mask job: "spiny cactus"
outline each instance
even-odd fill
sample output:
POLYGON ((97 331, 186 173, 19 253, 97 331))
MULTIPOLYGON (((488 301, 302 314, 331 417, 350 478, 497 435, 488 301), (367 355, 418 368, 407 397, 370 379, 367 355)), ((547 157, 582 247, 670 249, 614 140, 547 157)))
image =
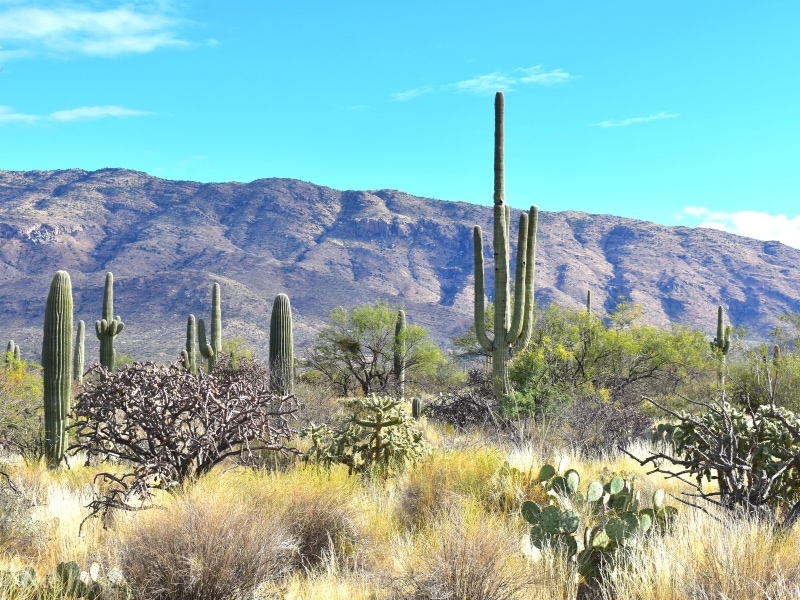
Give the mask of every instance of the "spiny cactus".
POLYGON ((419 420, 422 415, 422 407, 420 398, 416 397, 412 399, 412 416, 415 420, 419 420))
POLYGON ((70 276, 66 271, 58 271, 52 281, 46 303, 42 352, 42 365, 45 419, 45 449, 48 465, 53 467, 58 465, 67 447, 67 435, 68 415, 70 410, 72 374, 73 306, 70 276))
POLYGON ((78 323, 74 350, 73 365, 73 380, 80 384, 83 384, 83 378, 85 357, 84 353, 85 337, 85 323, 81 319, 78 323))
POLYGON ((17 362, 21 360, 21 352, 19 347, 13 340, 9 340, 6 351, 5 360, 6 365, 12 364, 12 361, 17 361, 17 362))
POLYGON ((210 342, 207 340, 206 333, 205 323, 203 319, 198 319, 198 335, 200 347, 200 353, 207 361, 207 368, 209 372, 213 369, 222 347, 221 334, 221 310, 220 287, 218 283, 214 283, 212 287, 212 301, 211 334, 210 342))
POLYGON ((196 338, 195 334, 196 328, 194 315, 190 314, 187 320, 186 335, 186 341, 185 350, 181 350, 181 357, 185 368, 194 375, 197 371, 196 358, 196 338))
POLYGON ((475 295, 474 303, 475 327, 478 340, 484 350, 491 353, 493 369, 492 374, 494 395, 499 400, 510 392, 508 369, 512 348, 517 351, 525 348, 530 340, 532 330, 536 233, 538 226, 538 208, 532 205, 529 215, 523 212, 520 217, 515 280, 513 315, 511 308, 509 265, 510 207, 504 204, 504 163, 503 152, 504 132, 503 128, 504 100, 502 92, 497 92, 495 100, 494 194, 493 250, 495 263, 494 292, 495 320, 493 340, 486 335, 484 309, 484 264, 482 234, 480 226, 474 228, 475 295))
POLYGON ((592 310, 591 291, 587 290, 586 304, 587 312, 590 316, 592 314, 592 310))
POLYGON ((718 306, 717 328, 717 332, 716 336, 712 342, 710 342, 712 350, 721 353, 724 357, 728 353, 730 346, 730 334, 732 329, 730 325, 724 327, 724 310, 722 306, 718 306))
POLYGON ((293 344, 292 316, 289 297, 285 294, 278 294, 274 300, 270 323, 269 355, 271 386, 274 391, 286 395, 293 393, 294 373, 293 344))
POLYGON ((102 319, 95 322, 96 334, 100 342, 100 364, 110 371, 114 371, 116 353, 113 346, 114 338, 122 332, 124 325, 119 316, 114 317, 113 310, 113 274, 109 271, 106 275, 104 293, 102 319))
POLYGON ((716 337, 710 343, 712 351, 719 359, 718 372, 718 380, 723 391, 724 396, 725 379, 726 357, 730 347, 730 334, 733 327, 724 325, 724 310, 722 306, 718 306, 717 331, 716 337))
POLYGON ((405 360, 406 346, 405 339, 406 317, 405 313, 403 309, 399 309, 397 317, 394 338, 393 352, 394 364, 394 374, 398 384, 398 394, 401 401, 405 396, 405 360))
POLYGON ((580 477, 577 471, 571 469, 559 475, 552 465, 546 464, 541 468, 538 478, 550 499, 550 504, 544 507, 530 500, 522 504, 522 515, 531 525, 531 543, 541 549, 545 544, 564 548, 569 556, 576 556, 579 573, 586 579, 582 586, 597 589, 609 566, 614 564, 613 556, 620 548, 633 548, 642 543, 644 536, 657 524, 656 530, 661 531, 673 522, 677 514, 676 508, 664 506, 664 489, 657 489, 652 496, 650 508, 640 509, 639 495, 632 482, 615 476, 605 485, 593 481, 584 494, 579 493, 580 477), (584 517, 583 547, 579 552, 577 538, 582 513, 584 517))

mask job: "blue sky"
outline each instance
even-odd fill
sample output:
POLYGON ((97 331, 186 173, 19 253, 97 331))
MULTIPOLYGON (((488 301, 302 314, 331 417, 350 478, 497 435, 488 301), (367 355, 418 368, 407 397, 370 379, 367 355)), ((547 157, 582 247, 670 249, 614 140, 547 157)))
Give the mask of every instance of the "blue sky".
POLYGON ((489 204, 492 197, 493 94, 498 88, 506 92, 506 185, 508 202, 519 209, 536 202, 542 210, 573 210, 620 215, 672 225, 703 225, 800 246, 800 3, 792 0, 757 3, 732 0, 510 2, 409 0, 403 2, 274 0, 223 2, 193 0, 44 2, 31 0, 0 0, 0 170, 124 167, 166 178, 214 182, 288 176, 339 189, 399 189, 420 196, 489 204))

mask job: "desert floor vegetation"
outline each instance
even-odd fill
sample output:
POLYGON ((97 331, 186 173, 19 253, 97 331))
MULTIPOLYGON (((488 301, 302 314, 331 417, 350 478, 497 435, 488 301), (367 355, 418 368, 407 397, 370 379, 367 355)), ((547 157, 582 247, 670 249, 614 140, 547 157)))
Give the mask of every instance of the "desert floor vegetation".
MULTIPOLYGON (((558 547, 535 548, 519 507, 524 500, 547 501, 536 475, 546 462, 581 472, 581 490, 591 482, 617 475, 634 481, 645 499, 657 488, 665 488, 668 496, 681 494, 681 485, 658 474, 648 475, 645 468, 626 454, 608 452, 597 459, 568 448, 545 448, 538 444, 507 444, 475 431, 458 435, 422 421, 427 438, 448 441, 431 447, 422 459, 391 479, 349 475, 345 464, 326 469, 299 461, 273 469, 253 469, 224 464, 192 483, 158 496, 152 509, 135 512, 114 511, 109 519, 85 519, 94 490, 93 474, 108 465, 81 466, 76 459, 70 467, 49 471, 44 463, 31 464, 9 456, 4 467, 10 478, 2 486, 3 515, 0 530, 0 570, 5 571, 0 598, 69 597, 69 588, 57 574, 59 563, 76 562, 83 580, 107 582, 94 597, 175 598, 463 598, 478 599, 575 598, 580 584, 575 562, 558 547), (27 569, 35 570, 38 596, 13 578, 27 569)), ((698 598, 796 598, 800 592, 800 564, 797 529, 778 533, 761 521, 712 510, 705 512, 672 501, 680 512, 673 526, 619 559, 595 597, 657 599, 698 598)), ((649 443, 637 442, 627 449, 636 456, 649 450, 649 443)))

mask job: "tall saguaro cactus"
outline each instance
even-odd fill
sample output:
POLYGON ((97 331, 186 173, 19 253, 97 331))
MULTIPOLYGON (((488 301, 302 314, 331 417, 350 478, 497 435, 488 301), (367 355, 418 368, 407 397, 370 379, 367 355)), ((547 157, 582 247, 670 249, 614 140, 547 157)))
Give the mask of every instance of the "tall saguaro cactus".
POLYGON ((207 368, 209 372, 213 369, 222 347, 221 332, 221 308, 220 287, 218 283, 214 283, 212 287, 212 300, 211 335, 210 344, 207 339, 204 319, 198 319, 198 335, 201 355, 207 360, 207 368))
POLYGON ((509 275, 510 267, 509 248, 510 226, 510 207, 505 204, 504 177, 504 98, 502 92, 497 92, 495 100, 494 191, 493 251, 494 257, 494 296, 495 314, 493 339, 488 338, 485 326, 484 287, 484 264, 482 234, 480 226, 474 228, 475 290, 474 308, 476 333, 479 343, 492 357, 493 393, 498 400, 509 393, 508 365, 513 351, 524 349, 530 340, 532 330, 536 233, 538 228, 538 210, 536 206, 531 207, 529 214, 523 212, 520 216, 516 268, 514 284, 514 300, 512 313, 509 275))
POLYGON ((405 311, 399 308, 396 323, 393 348, 394 374, 398 384, 398 396, 403 401, 405 393, 405 359, 406 347, 405 338, 406 318, 405 311))
POLYGON ((724 325, 724 308, 720 305, 718 306, 717 327, 716 337, 710 343, 711 348, 715 355, 719 357, 718 376, 718 380, 723 389, 723 395, 724 393, 725 374, 726 356, 730 347, 730 334, 733 327, 724 325))
POLYGON ((100 364, 110 371, 114 370, 116 352, 115 351, 113 345, 115 337, 122 332, 124 325, 119 316, 114 317, 113 310, 113 273, 109 272, 106 274, 103 303, 103 310, 102 319, 95 322, 96 334, 100 342, 100 364))
POLYGON ((294 377, 293 344, 292 315, 289 297, 285 294, 278 294, 275 298, 270 323, 269 356, 271 386, 273 390, 284 395, 292 394, 294 377))
POLYGON ((69 274, 64 271, 58 271, 52 280, 46 303, 42 352, 42 363, 45 422, 45 451, 49 466, 53 467, 58 465, 67 447, 67 434, 68 416, 70 409, 72 372, 73 301, 69 274))
POLYGON ((81 384, 83 383, 83 378, 85 358, 84 352, 85 340, 85 323, 81 319, 78 323, 74 350, 73 365, 73 380, 81 384))
POLYGON ((196 374, 197 370, 196 361, 196 333, 195 316, 191 314, 187 318, 186 341, 185 350, 181 350, 181 355, 185 368, 193 374, 196 374))

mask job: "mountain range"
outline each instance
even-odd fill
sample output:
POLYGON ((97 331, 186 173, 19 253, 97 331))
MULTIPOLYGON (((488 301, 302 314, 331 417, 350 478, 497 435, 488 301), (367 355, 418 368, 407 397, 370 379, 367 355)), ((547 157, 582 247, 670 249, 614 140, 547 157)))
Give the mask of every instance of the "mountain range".
MULTIPOLYGON (((311 343, 332 309, 382 299, 405 306, 409 321, 427 327, 437 342, 444 345, 471 324, 473 297, 473 225, 483 227, 485 252, 490 253, 492 209, 488 206, 416 197, 397 190, 340 191, 302 181, 272 178, 245 183, 203 183, 165 180, 132 170, 104 169, 92 172, 75 170, 0 172, 0 339, 15 339, 25 358, 39 360, 45 297, 54 272, 62 268, 71 274, 76 318, 87 321, 87 357, 96 358, 98 343, 91 331, 100 316, 105 273, 114 272, 115 311, 127 325, 115 344, 118 350, 139 359, 175 361, 184 345, 187 315, 209 318, 212 282, 222 285, 223 337, 242 336, 262 358, 267 352, 270 309, 275 295, 285 291, 291 298, 298 352, 311 343)), ((536 264, 536 296, 539 304, 583 305, 590 289, 595 312, 607 315, 623 297, 642 305, 644 320, 663 328, 674 322, 715 334, 717 305, 723 305, 732 324, 744 326, 752 339, 766 338, 782 313, 800 311, 800 251, 776 242, 764 242, 709 229, 664 226, 610 215, 547 211, 546 199, 541 199, 536 264)), ((491 256, 487 256, 487 289, 491 289, 491 256)), ((512 247, 517 238, 514 218, 512 247)))

